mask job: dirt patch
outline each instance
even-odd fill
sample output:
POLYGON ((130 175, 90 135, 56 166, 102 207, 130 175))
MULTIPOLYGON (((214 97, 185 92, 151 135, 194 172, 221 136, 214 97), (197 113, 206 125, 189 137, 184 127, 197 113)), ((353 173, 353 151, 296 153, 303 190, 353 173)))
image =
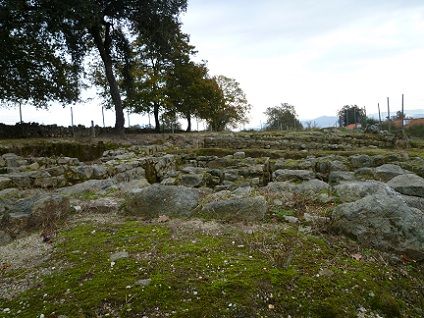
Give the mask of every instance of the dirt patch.
POLYGON ((46 268, 41 268, 40 266, 47 263, 51 255, 53 249, 51 245, 43 242, 39 232, 24 238, 18 239, 5 246, 0 246, 0 275, 4 277, 0 281, 0 299, 11 299, 17 295, 34 286, 40 279, 40 277, 50 273, 56 267, 46 268))

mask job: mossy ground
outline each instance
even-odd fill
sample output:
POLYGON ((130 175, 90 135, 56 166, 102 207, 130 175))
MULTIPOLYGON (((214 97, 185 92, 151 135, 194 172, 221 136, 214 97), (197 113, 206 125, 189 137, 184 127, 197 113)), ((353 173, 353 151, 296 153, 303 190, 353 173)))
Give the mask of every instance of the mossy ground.
MULTIPOLYGON (((377 251, 360 249, 356 244, 341 238, 320 234, 304 234, 296 228, 276 222, 252 226, 240 224, 220 224, 212 222, 173 220, 165 224, 147 223, 137 220, 128 220, 123 223, 81 224, 62 230, 54 243, 54 251, 50 261, 43 266, 58 267, 52 273, 39 279, 35 286, 9 301, 3 300, 0 307, 11 309, 8 313, 0 312, 0 317, 58 317, 63 314, 69 317, 301 317, 357 317, 358 309, 362 307, 383 317, 422 317, 424 305, 424 266, 413 262, 390 265, 377 251), (111 262, 110 255, 120 251, 128 251, 128 257, 111 262)), ((1 278, 11 274, 6 270, 0 272, 1 278)))

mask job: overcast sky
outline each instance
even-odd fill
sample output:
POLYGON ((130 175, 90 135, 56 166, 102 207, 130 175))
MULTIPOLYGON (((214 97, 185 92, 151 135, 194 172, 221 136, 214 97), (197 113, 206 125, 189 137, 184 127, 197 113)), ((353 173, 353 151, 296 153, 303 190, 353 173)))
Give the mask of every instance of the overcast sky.
MULTIPOLYGON (((256 127, 265 120, 263 113, 267 107, 286 102, 294 105, 301 119, 310 119, 323 115, 334 116, 338 109, 345 104, 356 104, 367 107, 369 113, 377 113, 377 103, 386 104, 386 97, 391 97, 393 111, 399 109, 402 93, 406 94, 406 109, 424 108, 424 2, 420 0, 267 0, 257 1, 235 0, 189 0, 187 13, 182 15, 183 31, 191 35, 191 41, 198 50, 197 59, 207 60, 211 75, 221 74, 237 79, 246 93, 249 101, 253 106, 250 126, 256 127)), ((35 111, 26 106, 24 110, 24 121, 54 122, 69 125, 69 109, 63 110, 55 108, 49 112, 35 111)), ((101 111, 96 101, 74 107, 76 123, 88 124, 93 119, 97 123, 101 123, 101 111)), ((17 109, 1 110, 0 122, 15 123, 19 118, 17 109)), ((109 110, 106 114, 106 124, 113 125, 114 113, 109 110)), ((131 125, 140 122, 142 117, 131 115, 131 125)))

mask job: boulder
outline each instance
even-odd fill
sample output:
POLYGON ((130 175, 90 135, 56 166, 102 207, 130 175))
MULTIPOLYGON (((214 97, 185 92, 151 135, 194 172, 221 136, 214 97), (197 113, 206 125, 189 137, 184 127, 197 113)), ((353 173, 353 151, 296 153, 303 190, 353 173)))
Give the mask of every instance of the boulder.
POLYGON ((420 197, 411 196, 405 195, 400 195, 400 198, 409 206, 417 209, 423 212, 424 214, 424 198, 420 197))
POLYGON ((352 202, 372 194, 381 194, 394 195, 397 193, 384 183, 376 181, 353 181, 349 182, 343 182, 335 186, 334 189, 335 194, 339 197, 342 202, 352 202))
POLYGON ((375 180, 375 168, 363 167, 365 168, 360 168, 354 171, 354 174, 357 179, 362 180, 375 180))
POLYGON ((406 175, 401 175, 394 178, 390 180, 387 184, 398 192, 406 195, 424 197, 424 178, 418 176, 414 174, 404 174, 406 175))
POLYGON ((381 194, 377 194, 368 196, 352 203, 341 204, 332 212, 333 228, 340 232, 351 236, 361 243, 365 245, 384 250, 394 251, 420 259, 424 259, 424 214, 417 209, 410 207, 398 197, 381 194))
POLYGON ((201 209, 200 214, 210 218, 214 218, 227 221, 255 221, 262 220, 265 216, 267 212, 267 202, 263 196, 257 196, 253 197, 235 197, 224 200, 218 200, 205 204, 201 209))
POLYGON ((330 185, 320 180, 314 179, 312 180, 306 181, 298 184, 290 182, 273 182, 268 184, 266 190, 272 193, 298 193, 306 195, 318 195, 323 192, 326 192, 330 190, 330 185))
POLYGON ((308 170, 294 170, 282 169, 280 170, 276 170, 273 174, 273 180, 278 182, 285 181, 299 181, 310 180, 315 178, 315 174, 312 171, 308 170))
POLYGON ((245 152, 237 152, 233 154, 233 158, 236 159, 244 159, 246 156, 245 152))
POLYGON ((331 171, 329 175, 329 183, 332 185, 339 184, 340 182, 349 181, 354 181, 355 179, 353 172, 343 171, 331 171))
POLYGON ((6 177, 1 177, 0 175, 0 190, 2 190, 8 188, 12 186, 12 181, 11 179, 6 177))
POLYGON ((126 210, 127 214, 144 216, 148 218, 156 218, 160 215, 175 216, 190 216, 197 205, 202 196, 202 192, 197 189, 180 186, 167 186, 156 184, 149 187, 137 190, 130 193, 127 199, 126 210))
MULTIPOLYGON (((16 201, 11 205, 8 206, 6 212, 0 215, 0 227, 4 233, 2 235, 4 239, 9 237, 12 239, 35 230, 42 229, 44 234, 52 234, 55 232, 57 225, 65 219, 70 214, 70 204, 68 199, 60 195, 56 194, 47 196, 38 194, 16 201)), ((4 243, 7 240, 3 239, 4 243)))
POLYGON ((84 202, 82 202, 78 205, 81 207, 81 211, 84 213, 105 214, 114 213, 118 212, 119 209, 121 204, 122 203, 117 200, 112 198, 102 198, 98 199, 84 202))
POLYGON ((394 164, 385 164, 381 166, 380 166, 375 169, 375 174, 377 178, 378 179, 384 182, 387 182, 395 177, 401 175, 409 173, 403 169, 399 166, 394 164))
POLYGON ((359 168, 368 167, 372 167, 373 165, 373 161, 371 157, 367 155, 355 155, 350 157, 350 161, 353 168, 359 168))
POLYGON ((85 192, 92 191, 90 192, 95 192, 109 189, 117 183, 114 179, 106 179, 104 180, 89 180, 81 183, 66 187, 60 189, 58 192, 63 195, 67 196, 78 195, 85 192))
POLYGON ((198 187, 202 186, 203 182, 203 177, 202 175, 192 174, 183 174, 185 175, 181 175, 181 179, 180 181, 181 185, 188 187, 198 187))

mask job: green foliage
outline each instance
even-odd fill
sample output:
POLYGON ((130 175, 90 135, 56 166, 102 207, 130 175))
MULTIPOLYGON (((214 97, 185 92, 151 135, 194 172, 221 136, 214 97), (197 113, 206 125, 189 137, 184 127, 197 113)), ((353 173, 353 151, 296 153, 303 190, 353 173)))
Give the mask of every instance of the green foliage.
POLYGON ((213 80, 208 77, 208 70, 205 64, 199 64, 189 61, 184 61, 176 64, 168 75, 167 81, 168 95, 173 109, 187 119, 188 123, 187 131, 191 131, 191 120, 192 116, 201 117, 208 114, 210 109, 212 109, 216 102, 222 100, 222 93, 213 80))
POLYGON ((234 79, 220 75, 211 79, 217 84, 209 83, 216 88, 210 91, 213 98, 211 102, 209 103, 208 108, 202 110, 201 117, 206 120, 210 128, 214 131, 222 131, 228 128, 234 128, 241 124, 248 122, 247 115, 251 108, 251 106, 248 102, 245 94, 241 88, 239 83, 234 79))
POLYGON ((133 91, 133 82, 132 73, 134 48, 130 40, 135 36, 153 43, 158 47, 165 50, 165 42, 157 34, 159 30, 165 30, 169 33, 173 32, 172 28, 177 22, 178 14, 186 8, 186 0, 147 1, 143 0, 101 1, 21 0, 17 1, 5 0, 0 3, 1 31, 0 39, 2 47, 7 49, 6 54, 0 54, 0 99, 4 101, 25 101, 44 106, 50 101, 57 100, 65 103, 77 99, 81 85, 80 77, 83 73, 84 58, 91 55, 100 57, 110 97, 116 112, 116 128, 121 131, 124 125, 123 106, 120 85, 126 92, 126 98, 130 97, 133 91))
POLYGON ((266 129, 269 130, 298 130, 303 128, 301 123, 297 118, 297 114, 294 106, 287 103, 283 103, 278 106, 268 107, 264 114, 267 116, 267 120, 266 129))
POLYGON ((406 128, 405 131, 407 135, 413 137, 417 137, 424 138, 424 125, 416 125, 418 126, 414 126, 406 128))
MULTIPOLYGON (((80 90, 80 81, 78 75, 81 70, 81 57, 78 53, 79 47, 68 47, 66 42, 68 37, 61 39, 53 36, 51 28, 44 16, 46 8, 35 9, 36 4, 31 5, 32 1, 21 1, 5 0, 0 3, 0 45, 2 49, 0 56, 0 101, 7 103, 30 102, 37 107, 47 107, 49 102, 54 100, 65 104, 77 101, 80 90)), ((68 30, 70 36, 77 35, 68 30)))
POLYGON ((365 126, 367 124, 365 123, 366 119, 365 110, 356 105, 344 105, 338 112, 338 116, 342 125, 343 126, 347 126, 353 124, 361 124, 365 126))

